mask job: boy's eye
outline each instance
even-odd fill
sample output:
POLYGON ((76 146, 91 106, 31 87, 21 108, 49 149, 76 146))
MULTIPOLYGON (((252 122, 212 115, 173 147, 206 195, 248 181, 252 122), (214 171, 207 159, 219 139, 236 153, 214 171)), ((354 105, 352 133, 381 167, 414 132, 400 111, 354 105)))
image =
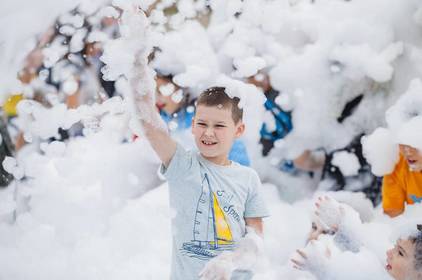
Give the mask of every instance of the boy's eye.
POLYGON ((404 255, 400 249, 398 252, 400 256, 404 256, 404 255))
POLYGON ((201 122, 198 122, 197 125, 202 126, 206 126, 206 124, 201 122))
POLYGON ((315 223, 313 221, 312 226, 312 230, 316 231, 317 229, 317 227, 315 223))
POLYGON ((220 128, 225 127, 227 126, 223 125, 216 125, 216 127, 220 128))

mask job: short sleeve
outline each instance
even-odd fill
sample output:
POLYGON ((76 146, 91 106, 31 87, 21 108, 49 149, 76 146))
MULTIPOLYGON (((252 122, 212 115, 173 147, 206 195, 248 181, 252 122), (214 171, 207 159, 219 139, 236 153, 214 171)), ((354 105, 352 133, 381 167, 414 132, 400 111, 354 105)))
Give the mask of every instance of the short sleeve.
POLYGON ((252 172, 250 180, 250 189, 246 203, 244 217, 247 218, 251 218, 268 217, 269 213, 261 193, 262 184, 256 172, 252 172))
POLYGON ((394 171, 393 173, 388 175, 384 176, 383 180, 382 189, 382 205, 384 210, 403 210, 406 199, 406 196, 404 190, 401 186, 399 181, 394 171))
POLYGON ((161 164, 159 171, 160 175, 164 176, 168 180, 174 180, 180 178, 188 173, 192 165, 192 153, 187 151, 179 144, 177 144, 176 151, 171 160, 167 168, 163 165, 165 164, 161 164))

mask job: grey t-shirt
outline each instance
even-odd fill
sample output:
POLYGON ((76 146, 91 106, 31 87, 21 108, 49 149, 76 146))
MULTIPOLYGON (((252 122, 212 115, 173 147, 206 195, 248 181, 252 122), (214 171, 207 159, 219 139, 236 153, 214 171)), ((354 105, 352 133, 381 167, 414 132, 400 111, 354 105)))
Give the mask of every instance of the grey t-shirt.
MULTIPOLYGON (((168 181, 169 187, 170 206, 175 215, 172 221, 173 242, 171 280, 197 280, 199 273, 207 261, 226 250, 233 250, 236 246, 236 242, 245 235, 245 218, 262 217, 268 216, 268 212, 259 192, 261 182, 256 172, 252 169, 233 162, 228 166, 216 165, 202 157, 198 152, 185 151, 179 144, 176 151, 167 169, 163 165, 160 171, 168 181)), ((250 279, 250 273, 236 271, 231 279, 250 279)))

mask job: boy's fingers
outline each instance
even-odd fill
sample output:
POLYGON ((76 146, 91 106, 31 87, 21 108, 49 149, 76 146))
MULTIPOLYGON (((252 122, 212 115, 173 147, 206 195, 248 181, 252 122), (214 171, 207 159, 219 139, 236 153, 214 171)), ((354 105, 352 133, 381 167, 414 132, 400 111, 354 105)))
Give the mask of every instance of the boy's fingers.
POLYGON ((289 260, 296 265, 301 266, 302 264, 302 263, 294 259, 289 260))
POLYGON ((302 258, 307 259, 307 258, 306 254, 301 250, 299 249, 295 251, 302 257, 302 258))
POLYGON ((294 259, 291 259, 291 262, 293 262, 295 266, 302 268, 304 264, 294 259))

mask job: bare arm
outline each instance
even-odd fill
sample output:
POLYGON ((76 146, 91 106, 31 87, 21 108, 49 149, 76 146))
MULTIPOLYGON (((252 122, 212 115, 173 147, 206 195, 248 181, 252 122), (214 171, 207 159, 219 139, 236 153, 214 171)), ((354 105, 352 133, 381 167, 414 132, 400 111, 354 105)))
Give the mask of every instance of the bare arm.
POLYGON ((245 222, 246 226, 253 228, 258 235, 262 237, 263 235, 263 223, 262 218, 245 218, 245 222))
POLYGON ((169 164, 176 151, 177 144, 170 136, 168 132, 159 128, 152 124, 146 121, 142 121, 143 126, 146 137, 154 150, 166 168, 169 164))
POLYGON ((314 152, 307 150, 305 150, 302 154, 293 161, 295 166, 300 169, 307 171, 315 171, 322 168, 324 165, 325 159, 325 155, 321 153, 314 152))

